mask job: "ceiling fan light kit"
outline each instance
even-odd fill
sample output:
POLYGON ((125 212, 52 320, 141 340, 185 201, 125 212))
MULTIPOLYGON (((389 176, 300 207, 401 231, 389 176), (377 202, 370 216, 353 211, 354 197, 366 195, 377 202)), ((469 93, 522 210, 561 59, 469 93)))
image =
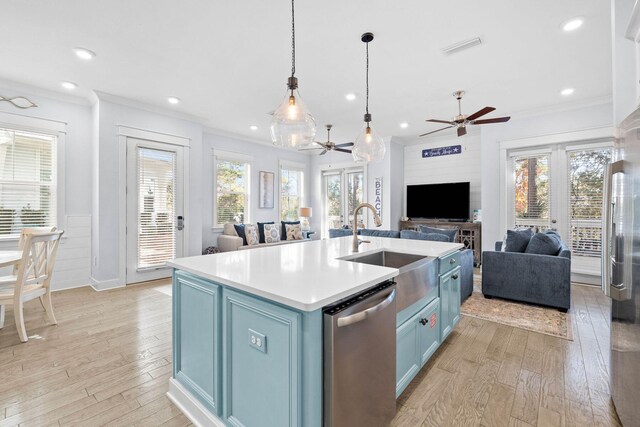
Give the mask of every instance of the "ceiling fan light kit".
POLYGON ((361 41, 365 43, 366 47, 366 106, 364 118, 365 125, 356 139, 353 147, 352 154, 354 161, 361 163, 377 162, 381 161, 384 157, 386 150, 384 141, 371 126, 372 117, 369 111, 369 43, 375 38, 372 33, 368 32, 361 35, 361 41))
POLYGON ((419 137, 425 136, 455 127, 456 127, 457 135, 459 137, 466 135, 467 131, 466 127, 469 125, 477 125, 497 123, 502 123, 510 120, 510 116, 479 120, 477 119, 494 111, 496 108, 487 106, 468 116, 467 116, 462 113, 461 100, 465 92, 460 90, 453 93, 453 96, 457 99, 458 105, 458 115, 452 120, 428 119, 427 122, 448 124, 448 126, 419 135, 419 137))
POLYGON ((294 0, 292 0, 291 5, 292 29, 292 60, 291 75, 287 81, 287 91, 283 100, 274 112, 270 128, 272 140, 273 144, 280 147, 297 148, 311 143, 316 133, 316 126, 314 118, 302 100, 298 91, 298 80, 295 76, 295 17, 294 0))

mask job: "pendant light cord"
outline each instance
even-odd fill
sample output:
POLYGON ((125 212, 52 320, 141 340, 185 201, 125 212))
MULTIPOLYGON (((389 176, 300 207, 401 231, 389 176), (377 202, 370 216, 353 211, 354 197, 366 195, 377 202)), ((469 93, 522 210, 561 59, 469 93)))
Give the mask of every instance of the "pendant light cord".
POLYGON ((292 63, 291 76, 294 77, 295 73, 295 16, 294 1, 296 0, 292 0, 291 4, 292 24, 292 63))
POLYGON ((368 116, 369 112, 369 44, 367 41, 366 46, 366 113, 368 116))

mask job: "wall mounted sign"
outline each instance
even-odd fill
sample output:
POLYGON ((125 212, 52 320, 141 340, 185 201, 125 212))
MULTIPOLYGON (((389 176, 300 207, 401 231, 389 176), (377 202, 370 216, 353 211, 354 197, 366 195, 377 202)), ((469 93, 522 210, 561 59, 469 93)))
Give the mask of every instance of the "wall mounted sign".
POLYGON ((376 211, 376 213, 382 220, 382 182, 383 178, 381 177, 376 177, 375 180, 375 197, 374 202, 373 204, 376 211))
POLYGON ((461 145, 455 145, 451 146, 441 147, 426 149, 422 150, 422 158, 433 157, 459 154, 462 152, 461 145))

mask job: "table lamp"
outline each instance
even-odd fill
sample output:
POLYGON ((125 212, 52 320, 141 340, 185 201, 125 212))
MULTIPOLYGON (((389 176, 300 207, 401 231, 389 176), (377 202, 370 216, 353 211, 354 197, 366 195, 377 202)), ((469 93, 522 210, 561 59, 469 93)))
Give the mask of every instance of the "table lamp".
POLYGON ((312 208, 310 207, 300 207, 299 210, 299 214, 301 225, 301 230, 305 231, 309 231, 310 229, 309 218, 313 217, 312 216, 312 208))

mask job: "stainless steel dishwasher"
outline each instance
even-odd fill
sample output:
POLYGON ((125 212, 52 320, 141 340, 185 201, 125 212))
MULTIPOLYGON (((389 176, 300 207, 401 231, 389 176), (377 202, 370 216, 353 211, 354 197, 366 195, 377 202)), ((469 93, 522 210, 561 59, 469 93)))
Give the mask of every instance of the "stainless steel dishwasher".
POLYGON ((395 390, 396 386, 396 295, 395 282, 387 281, 346 300, 323 309, 324 359, 324 427, 387 426, 393 418, 396 410, 395 390))

